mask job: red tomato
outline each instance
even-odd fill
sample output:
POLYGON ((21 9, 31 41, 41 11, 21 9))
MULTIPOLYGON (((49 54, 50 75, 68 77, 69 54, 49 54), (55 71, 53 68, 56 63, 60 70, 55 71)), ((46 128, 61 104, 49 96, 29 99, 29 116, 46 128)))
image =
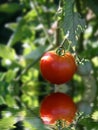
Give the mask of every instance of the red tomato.
POLYGON ((75 72, 77 67, 76 66, 75 60, 71 53, 70 52, 66 52, 63 56, 58 55, 55 51, 49 51, 45 53, 42 57, 40 61, 40 69, 43 77, 48 81, 55 84, 62 84, 70 80, 71 80, 72 77, 75 72))
POLYGON ((45 124, 55 124, 57 120, 63 120, 68 124, 72 123, 73 120, 75 116, 77 110, 76 106, 71 97, 63 93, 57 92, 58 93, 53 93, 45 97, 45 98, 42 102, 40 108, 40 116, 42 120, 44 123, 45 124))

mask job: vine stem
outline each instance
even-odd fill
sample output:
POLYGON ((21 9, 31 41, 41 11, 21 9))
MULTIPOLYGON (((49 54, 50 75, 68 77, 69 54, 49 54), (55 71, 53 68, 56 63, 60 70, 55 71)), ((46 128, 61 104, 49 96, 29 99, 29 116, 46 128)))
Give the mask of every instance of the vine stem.
POLYGON ((35 61, 30 64, 23 70, 19 76, 14 79, 15 81, 19 81, 22 75, 24 75, 29 69, 30 68, 36 64, 39 60, 41 57, 42 56, 38 57, 35 61))
POLYGON ((38 4, 34 1, 36 0, 33 0, 31 4, 32 6, 32 8, 34 8, 38 17, 37 16, 38 20, 42 26, 43 28, 44 33, 49 43, 51 44, 51 42, 49 38, 47 30, 43 24, 43 21, 41 17, 40 18, 40 14, 39 11, 37 7, 38 7, 38 4))
POLYGON ((33 60, 35 61, 31 63, 26 66, 25 69, 22 70, 19 76, 17 76, 14 80, 15 82, 16 80, 16 82, 20 80, 21 76, 23 75, 33 66, 39 61, 45 51, 50 51, 48 50, 54 49, 52 47, 48 48, 47 46, 46 50, 35 60, 33 60))
MULTIPOLYGON (((66 50, 65 49, 64 44, 66 40, 69 42, 67 38, 68 36, 69 35, 65 35, 64 39, 61 43, 59 47, 57 48, 56 53, 60 56, 66 55, 65 54, 66 50)), ((67 51, 70 50, 70 43, 67 49, 67 51)))
POLYGON ((60 47, 64 47, 63 46, 66 40, 68 41, 67 37, 69 36, 67 35, 65 35, 64 38, 65 39, 61 42, 60 47))

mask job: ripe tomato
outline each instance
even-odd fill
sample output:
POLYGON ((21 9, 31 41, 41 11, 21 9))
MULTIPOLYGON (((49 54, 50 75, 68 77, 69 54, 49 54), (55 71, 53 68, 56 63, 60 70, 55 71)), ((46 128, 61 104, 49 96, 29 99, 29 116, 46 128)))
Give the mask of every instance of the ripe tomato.
POLYGON ((71 97, 63 93, 57 92, 58 93, 53 93, 45 97, 45 98, 42 102, 40 108, 40 116, 42 120, 44 123, 45 124, 55 124, 57 120, 63 120, 68 124, 72 123, 73 119, 75 116, 75 114, 77 110, 76 106, 71 97))
POLYGON ((43 77, 48 81, 55 84, 62 84, 70 80, 71 80, 72 77, 75 72, 77 67, 76 66, 75 60, 71 53, 70 52, 66 52, 63 56, 58 55, 55 51, 49 51, 45 53, 42 57, 40 61, 40 69, 43 77))

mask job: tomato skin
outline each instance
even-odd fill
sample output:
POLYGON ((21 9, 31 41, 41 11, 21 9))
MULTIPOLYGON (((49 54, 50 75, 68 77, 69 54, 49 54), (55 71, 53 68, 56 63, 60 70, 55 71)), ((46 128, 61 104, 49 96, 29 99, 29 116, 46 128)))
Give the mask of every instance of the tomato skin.
POLYGON ((76 71, 77 66, 76 65, 75 60, 71 53, 70 52, 66 52, 63 56, 58 55, 55 51, 49 51, 45 53, 42 57, 40 61, 40 68, 42 75, 45 79, 51 83, 56 84, 62 84, 70 80, 71 80, 71 79, 73 75, 76 71))
POLYGON ((63 93, 57 92, 58 93, 53 93, 45 97, 41 104, 40 109, 40 116, 44 124, 50 124, 48 125, 55 124, 57 120, 63 120, 68 124, 72 123, 73 120, 75 116, 77 110, 76 106, 71 97, 63 93))

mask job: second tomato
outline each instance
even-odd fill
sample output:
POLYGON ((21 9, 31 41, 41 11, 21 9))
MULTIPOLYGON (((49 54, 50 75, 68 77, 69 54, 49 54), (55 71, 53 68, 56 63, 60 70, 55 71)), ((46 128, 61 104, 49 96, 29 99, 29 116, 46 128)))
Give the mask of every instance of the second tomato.
POLYGON ((40 116, 44 124, 48 124, 51 125, 56 123, 56 121, 60 120, 64 120, 68 125, 72 123, 77 111, 77 110, 76 106, 71 97, 66 94, 58 92, 57 93, 53 93, 45 97, 40 106, 40 116))
POLYGON ((42 75, 45 79, 51 83, 56 84, 62 84, 72 79, 72 77, 75 72, 77 67, 76 66, 75 60, 71 53, 70 52, 66 52, 63 56, 58 55, 55 51, 48 51, 50 52, 46 52, 42 57, 40 61, 40 68, 42 75))

